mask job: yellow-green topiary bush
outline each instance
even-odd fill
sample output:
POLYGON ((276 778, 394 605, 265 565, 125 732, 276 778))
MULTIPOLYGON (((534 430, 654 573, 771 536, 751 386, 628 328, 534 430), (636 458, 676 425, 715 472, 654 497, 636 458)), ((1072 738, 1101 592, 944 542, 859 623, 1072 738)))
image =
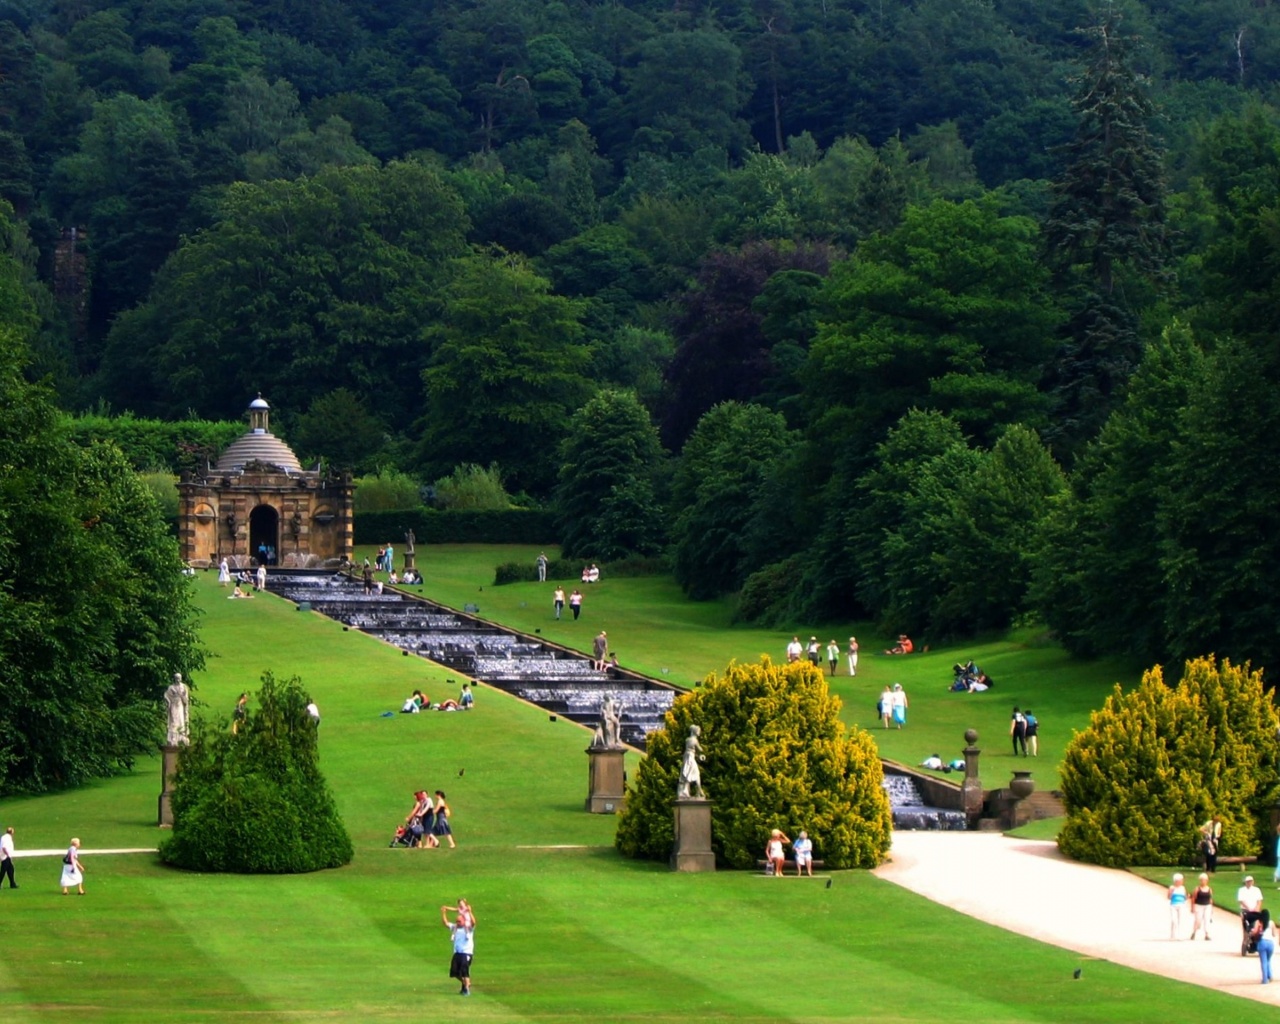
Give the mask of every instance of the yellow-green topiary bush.
POLYGON ((677 699, 660 730, 650 733, 646 755, 628 789, 627 802, 615 840, 619 850, 630 857, 667 860, 673 843, 673 806, 685 741, 691 725, 699 725, 706 761, 701 767, 703 786, 713 803, 712 834, 717 863, 745 869, 761 858, 771 829, 780 828, 793 840, 801 828, 809 832, 816 856, 832 868, 872 867, 882 862, 890 845, 891 815, 877 749, 868 732, 848 728, 839 720, 840 699, 830 694, 824 675, 809 662, 779 667, 766 657, 757 664, 731 664, 722 676, 709 676, 698 689, 677 699))
POLYGON ((1109 866, 1188 863, 1199 842, 1198 826, 1216 812, 1223 820, 1221 855, 1258 855, 1270 836, 1270 813, 1280 792, 1280 752, 1277 745, 1278 716, 1271 691, 1264 690, 1261 673, 1207 656, 1187 662, 1180 682, 1170 689, 1159 666, 1145 673, 1141 685, 1126 695, 1119 687, 1068 746, 1061 772, 1061 788, 1068 818, 1058 838, 1061 851, 1076 859, 1109 866))

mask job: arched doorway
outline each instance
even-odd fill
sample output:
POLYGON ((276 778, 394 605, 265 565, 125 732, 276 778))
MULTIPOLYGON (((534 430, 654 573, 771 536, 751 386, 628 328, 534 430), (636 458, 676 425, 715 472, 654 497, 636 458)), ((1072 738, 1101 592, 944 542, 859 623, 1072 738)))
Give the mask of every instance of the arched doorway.
POLYGON ((276 565, 279 558, 279 516, 275 508, 269 505, 259 505, 252 510, 249 517, 249 553, 255 560, 268 565, 276 565))

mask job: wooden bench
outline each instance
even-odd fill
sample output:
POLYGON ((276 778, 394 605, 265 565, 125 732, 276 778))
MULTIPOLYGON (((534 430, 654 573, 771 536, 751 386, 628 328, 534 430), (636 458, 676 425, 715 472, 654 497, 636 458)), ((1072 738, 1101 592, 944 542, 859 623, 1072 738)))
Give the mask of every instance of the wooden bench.
POLYGON ((1246 867, 1257 863, 1259 858, 1256 856, 1219 856, 1216 862, 1218 866, 1227 866, 1236 865, 1243 872, 1246 867))
MULTIPOLYGON (((786 859, 783 867, 784 873, 796 874, 796 864, 794 859, 786 859)), ((814 859, 811 864, 815 870, 822 869, 825 865, 824 860, 818 859, 814 859)), ((757 868, 764 871, 769 863, 763 859, 758 859, 756 863, 757 868)))

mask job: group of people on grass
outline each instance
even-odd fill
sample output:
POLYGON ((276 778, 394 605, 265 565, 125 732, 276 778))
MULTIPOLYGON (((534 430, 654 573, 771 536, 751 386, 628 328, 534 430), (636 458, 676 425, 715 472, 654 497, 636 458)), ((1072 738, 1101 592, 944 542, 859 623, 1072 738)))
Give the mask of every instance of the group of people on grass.
POLYGON ((877 710, 885 729, 889 728, 891 722, 900 730, 905 726, 907 719, 907 710, 909 706, 909 701, 901 683, 893 683, 892 686, 886 685, 877 704, 877 710))
POLYGON ((430 710, 446 712, 453 711, 465 711, 474 708, 474 695, 469 682, 463 684, 462 689, 457 699, 449 698, 434 704, 430 702, 429 698, 419 690, 415 689, 410 697, 404 701, 400 713, 405 714, 415 714, 430 710))
POLYGON ((451 813, 443 790, 436 790, 433 798, 426 790, 414 792, 414 805, 405 820, 405 828, 409 838, 408 846, 419 848, 438 848, 443 840, 447 840, 450 849, 457 848, 450 822, 451 813))
MULTIPOLYGON (((802 643, 796 634, 786 648, 786 656, 788 663, 796 663, 806 657, 816 667, 820 667, 822 661, 823 649, 816 636, 811 636, 807 645, 802 643)), ((837 674, 842 652, 840 645, 833 637, 825 647, 825 654, 829 675, 833 676, 837 674)), ((843 653, 847 661, 850 677, 857 676, 859 646, 856 637, 851 636, 843 653)))
POLYGON ((1038 733, 1039 721, 1029 708, 1024 711, 1015 705, 1011 716, 1010 727, 1014 755, 1031 756, 1038 756, 1038 733))
POLYGON ((972 659, 964 664, 957 663, 953 665, 953 681, 949 688, 950 692, 960 692, 977 693, 986 692, 994 685, 990 677, 977 666, 972 659))
MULTIPOLYGON (((555 619, 560 621, 566 602, 566 597, 563 587, 557 585, 553 594, 553 606, 555 619)), ((583 600, 583 596, 580 590, 575 588, 568 597, 568 604, 575 621, 580 617, 583 600)))

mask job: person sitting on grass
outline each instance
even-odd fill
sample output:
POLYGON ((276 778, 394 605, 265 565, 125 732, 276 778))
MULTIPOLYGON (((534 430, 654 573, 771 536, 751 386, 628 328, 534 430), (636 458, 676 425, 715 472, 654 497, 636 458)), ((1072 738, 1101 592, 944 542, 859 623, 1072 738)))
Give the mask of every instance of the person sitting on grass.
POLYGON ((899 634, 897 642, 892 648, 886 650, 884 653, 892 655, 903 655, 912 653, 914 649, 914 645, 911 639, 905 634, 899 634))
POLYGON ((242 590, 240 586, 236 585, 232 593, 228 599, 253 599, 255 595, 246 591, 242 590))
POLYGON ((409 714, 415 714, 420 712, 425 704, 427 704, 427 700, 420 690, 415 689, 411 697, 405 701, 400 713, 409 714))

